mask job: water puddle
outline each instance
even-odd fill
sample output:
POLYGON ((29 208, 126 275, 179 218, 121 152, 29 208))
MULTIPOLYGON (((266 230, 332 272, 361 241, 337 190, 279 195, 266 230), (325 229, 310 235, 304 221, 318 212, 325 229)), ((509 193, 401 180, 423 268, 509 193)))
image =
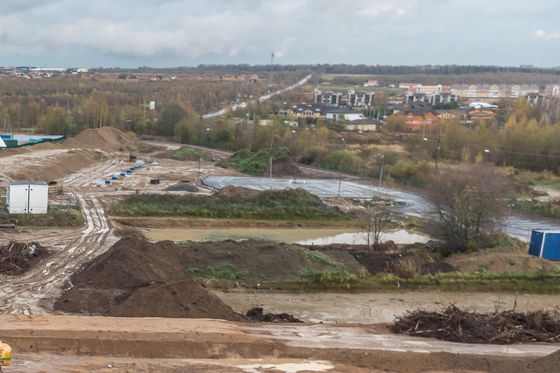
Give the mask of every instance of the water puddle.
POLYGON ((261 373, 264 371, 272 370, 275 372, 291 373, 306 372, 324 372, 330 370, 335 367, 324 362, 314 361, 308 361, 310 362, 294 363, 268 364, 240 365, 236 366, 238 368, 248 373, 261 373))
MULTIPOLYGON (((236 228, 214 229, 172 229, 165 228, 161 229, 151 229, 147 230, 146 235, 150 240, 197 241, 218 241, 230 239, 237 240, 254 239, 310 245, 347 244, 367 244, 367 235, 365 232, 353 231, 346 229, 329 229, 325 228, 311 229, 287 228, 236 228)), ((383 233, 381 239, 385 241, 391 240, 398 244, 424 243, 428 241, 431 237, 402 230, 397 230, 383 233)))

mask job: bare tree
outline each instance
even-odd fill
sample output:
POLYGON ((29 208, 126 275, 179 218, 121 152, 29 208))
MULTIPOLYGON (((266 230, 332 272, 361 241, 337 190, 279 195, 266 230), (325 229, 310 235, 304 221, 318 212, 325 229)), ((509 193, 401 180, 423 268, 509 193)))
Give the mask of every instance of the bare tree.
POLYGON ((366 239, 367 245, 371 248, 378 246, 381 242, 383 232, 386 227, 388 220, 388 212, 376 201, 368 201, 366 205, 366 213, 364 217, 363 224, 364 234, 366 239))
POLYGON ((509 190, 509 186, 504 177, 495 172, 492 166, 486 165, 470 166, 467 170, 447 170, 435 175, 430 179, 429 188, 429 198, 433 206, 435 214, 435 222, 439 232, 447 242, 448 250, 452 252, 463 251, 484 246, 490 234, 495 233, 495 225, 502 215, 504 204, 504 200, 509 190))

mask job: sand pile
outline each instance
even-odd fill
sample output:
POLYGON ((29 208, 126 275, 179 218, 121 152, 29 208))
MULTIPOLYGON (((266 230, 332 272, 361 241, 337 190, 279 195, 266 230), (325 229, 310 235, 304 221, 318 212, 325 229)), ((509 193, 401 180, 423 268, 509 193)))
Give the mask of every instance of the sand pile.
POLYGON ((21 170, 7 174, 10 178, 15 180, 20 179, 36 179, 50 181, 60 179, 90 165, 98 160, 100 155, 93 151, 71 150, 51 159, 47 159, 40 163, 28 166, 21 170))
POLYGON ((0 247, 0 274, 11 275, 20 275, 26 272, 41 258, 49 254, 40 244, 34 242, 30 243, 26 243, 11 241, 5 246, 0 247))
POLYGON ((107 126, 95 129, 88 129, 81 132, 77 135, 67 140, 63 144, 63 146, 69 148, 75 148, 98 149, 111 152, 112 151, 127 151, 130 146, 134 145, 137 137, 131 132, 126 133, 116 128, 107 126))
POLYGON ((199 284, 186 278, 185 267, 182 263, 183 251, 172 242, 166 241, 155 244, 136 238, 123 238, 102 255, 91 262, 83 269, 72 276, 70 282, 72 286, 55 302, 55 309, 59 311, 113 316, 174 317, 204 317, 231 320, 241 320, 242 316, 237 314, 199 284))
POLYGON ((252 198, 256 198, 261 192, 256 190, 244 187, 228 185, 218 191, 215 195, 218 197, 222 197, 226 198, 233 197, 252 198))

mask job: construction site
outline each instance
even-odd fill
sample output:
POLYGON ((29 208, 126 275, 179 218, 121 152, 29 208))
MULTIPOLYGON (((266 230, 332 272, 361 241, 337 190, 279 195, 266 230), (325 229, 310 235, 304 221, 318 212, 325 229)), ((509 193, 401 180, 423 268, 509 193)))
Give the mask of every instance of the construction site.
POLYGON ((271 177, 253 178, 222 164, 232 153, 153 140, 149 141, 111 127, 84 130, 74 137, 0 151, 0 178, 7 192, 0 197, 9 202, 0 219, 0 359, 3 372, 335 372, 423 373, 470 372, 552 373, 560 370, 560 325, 557 266, 554 262, 528 255, 526 241, 530 226, 513 224, 517 239, 504 251, 445 257, 436 253, 437 240, 433 240, 417 220, 426 214, 426 202, 406 193, 383 189, 365 181, 304 167, 298 171, 278 166, 271 177), (373 251, 363 225, 364 198, 386 205, 395 216, 385 228, 385 242, 373 251), (16 211, 18 187, 28 194, 24 210, 16 211), (482 266, 495 276, 468 277, 482 266), (34 202, 32 193, 49 190, 34 202), (525 278, 506 277, 523 270, 525 278))

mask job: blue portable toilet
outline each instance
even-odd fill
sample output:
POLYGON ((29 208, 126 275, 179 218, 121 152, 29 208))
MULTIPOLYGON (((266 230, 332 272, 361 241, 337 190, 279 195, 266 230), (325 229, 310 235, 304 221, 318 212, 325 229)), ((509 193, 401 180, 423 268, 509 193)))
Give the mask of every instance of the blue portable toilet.
POLYGON ((114 175, 110 178, 113 180, 118 180, 118 176, 114 175))
POLYGON ((133 170, 131 169, 127 169, 126 172, 127 176, 128 175, 132 174, 133 170))
POLYGON ((107 180, 109 179, 105 180, 104 179, 104 184, 108 186, 109 185, 111 184, 111 180, 107 180))
POLYGON ((533 230, 531 234, 531 239, 529 249, 529 254, 535 256, 553 261, 560 261, 560 231, 544 230, 533 230))
POLYGON ((125 172, 121 172, 120 175, 122 177, 126 176, 126 173, 125 172))

